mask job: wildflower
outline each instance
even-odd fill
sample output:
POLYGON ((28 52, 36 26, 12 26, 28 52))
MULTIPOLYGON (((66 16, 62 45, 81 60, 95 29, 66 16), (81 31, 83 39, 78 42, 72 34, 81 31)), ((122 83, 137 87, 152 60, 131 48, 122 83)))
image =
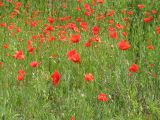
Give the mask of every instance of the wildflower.
POLYGON ((157 14, 157 11, 155 10, 150 11, 153 13, 151 14, 157 14))
POLYGON ((132 11, 128 11, 127 14, 129 15, 133 15, 135 13, 132 11))
POLYGON ((9 45, 7 44, 3 44, 3 48, 6 49, 10 48, 9 47, 9 45))
POLYGON ((0 69, 3 65, 3 62, 0 61, 0 69))
POLYGON ((160 26, 157 26, 156 29, 156 33, 159 34, 160 34, 160 26))
POLYGON ((104 3, 104 0, 97 0, 97 3, 102 3, 100 4, 104 3))
POLYGON ((126 32, 122 32, 122 34, 125 38, 127 35, 127 33, 126 32))
POLYGON ((118 23, 117 25, 116 23, 116 28, 121 29, 123 29, 123 26, 122 25, 118 23))
POLYGON ((85 42, 84 45, 86 47, 90 47, 92 42, 89 40, 85 42))
POLYGON ((109 37, 114 39, 118 39, 118 35, 116 31, 109 31, 109 37))
POLYGON ((98 100, 104 102, 108 101, 108 99, 106 95, 107 94, 101 93, 98 95, 98 100))
POLYGON ((80 3, 81 1, 82 0, 78 0, 76 1, 80 3))
POLYGON ((87 73, 86 75, 85 73, 84 80, 89 81, 93 81, 94 79, 94 75, 93 77, 92 73, 87 73))
POLYGON ((80 55, 75 51, 77 50, 70 50, 67 54, 68 59, 73 62, 75 63, 79 63, 80 61, 80 55))
POLYGON ((4 6, 4 5, 0 0, 0 7, 4 6))
POLYGON ((21 75, 17 75, 17 79, 18 81, 22 81, 24 78, 25 77, 21 75))
POLYGON ((82 27, 82 30, 87 30, 88 28, 88 26, 86 22, 80 22, 80 26, 82 27))
POLYGON ((138 71, 139 67, 137 64, 133 64, 129 67, 129 71, 134 73, 138 71))
POLYGON ((80 34, 76 34, 76 35, 71 34, 69 40, 74 43, 76 43, 80 41, 80 34))
POLYGON ((36 67, 40 64, 36 61, 34 61, 29 64, 31 68, 32 67, 35 68, 36 67))
POLYGON ((98 26, 94 26, 92 29, 92 33, 95 35, 97 35, 99 32, 100 28, 98 26))
POLYGON ((79 31, 75 24, 74 23, 70 23, 66 26, 70 29, 71 29, 76 32, 80 32, 79 31))
POLYGON ((75 120, 74 116, 71 116, 70 120, 75 120))
POLYGON ((53 22, 54 24, 54 19, 50 17, 48 17, 48 22, 52 24, 53 22))
POLYGON ((112 17, 115 13, 115 11, 114 10, 110 10, 110 11, 106 13, 106 16, 112 17))
POLYGON ((37 26, 37 22, 35 21, 31 21, 30 24, 31 27, 36 27, 37 26))
POLYGON ((5 23, 0 23, 1 28, 2 27, 6 27, 8 25, 5 23))
POLYGON ((136 6, 140 9, 143 9, 144 7, 144 5, 143 4, 139 4, 136 6))
POLYGON ((84 6, 85 10, 90 11, 91 9, 90 5, 88 4, 84 4, 84 6))
POLYGON ((34 50, 34 47, 33 47, 29 45, 27 47, 29 53, 32 54, 33 54, 34 50))
POLYGON ((53 31, 53 26, 47 26, 46 29, 48 31, 53 31))
POLYGON ((150 45, 146 47, 148 48, 146 49, 150 50, 154 50, 154 46, 152 45, 150 45))
POLYGON ((51 76, 52 80, 52 84, 55 86, 57 86, 59 84, 61 77, 60 73, 56 70, 55 70, 53 74, 51 76))
POLYGON ((24 79, 25 75, 25 71, 23 70, 19 70, 18 72, 17 79, 18 81, 22 81, 24 79))
POLYGON ((144 22, 147 23, 148 23, 154 18, 151 16, 147 18, 144 18, 144 22))
POLYGON ((120 50, 128 50, 130 48, 130 44, 128 43, 123 40, 119 42, 118 41, 118 46, 120 50))
POLYGON ((13 56, 14 58, 18 60, 26 58, 25 57, 23 53, 23 51, 19 50, 21 51, 16 51, 14 55, 13 56))
POLYGON ((55 37, 54 36, 50 36, 49 39, 50 43, 51 42, 55 40, 55 37))

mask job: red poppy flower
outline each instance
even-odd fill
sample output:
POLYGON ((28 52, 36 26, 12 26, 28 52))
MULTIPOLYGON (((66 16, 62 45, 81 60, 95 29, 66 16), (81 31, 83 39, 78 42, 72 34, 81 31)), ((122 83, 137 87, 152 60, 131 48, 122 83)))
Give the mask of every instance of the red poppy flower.
POLYGON ((31 21, 30 24, 31 27, 36 27, 37 26, 37 22, 35 21, 31 21))
POLYGON ((81 2, 81 0, 77 0, 77 2, 81 2))
POLYGON ((25 57, 23 53, 23 51, 19 50, 21 51, 16 51, 14 55, 13 56, 14 58, 20 60, 20 59, 24 59, 25 57))
POLYGON ((88 41, 84 43, 85 48, 86 47, 90 47, 92 42, 89 40, 88 41))
POLYGON ((73 29, 77 28, 75 24, 73 23, 68 23, 67 27, 70 29, 75 30, 73 29))
POLYGON ((68 59, 70 57, 76 53, 76 50, 72 49, 74 50, 70 50, 67 54, 68 59))
POLYGON ((95 35, 97 35, 99 32, 100 28, 98 26, 94 26, 92 29, 92 33, 95 35))
POLYGON ((100 4, 104 3, 104 0, 97 0, 97 3, 102 3, 100 4))
POLYGON ((86 75, 85 73, 84 80, 89 81, 93 81, 94 79, 94 75, 93 77, 92 73, 87 73, 86 75))
POLYGON ((46 29, 48 31, 53 31, 53 26, 47 26, 46 29))
POLYGON ((156 29, 156 33, 159 34, 160 34, 160 27, 159 25, 156 29))
POLYGON ((154 18, 151 16, 147 18, 144 18, 144 22, 147 23, 148 23, 154 18))
POLYGON ((0 61, 0 67, 2 67, 3 66, 3 62, 0 61))
POLYGON ((8 27, 7 29, 11 31, 12 30, 13 30, 15 26, 14 25, 12 22, 8 27))
POLYGON ((123 40, 119 42, 118 41, 118 46, 120 50, 128 50, 130 48, 130 44, 128 43, 123 40))
POLYGON ((18 72, 17 79, 18 81, 22 81, 24 79, 25 75, 25 71, 23 70, 19 70, 18 72))
POLYGON ((122 25, 118 23, 117 25, 116 23, 116 28, 121 29, 123 29, 123 26, 122 25))
POLYGON ((127 33, 126 32, 122 32, 122 34, 125 38, 127 35, 127 33))
POLYGON ((135 13, 132 11, 127 12, 128 15, 133 15, 135 13))
POLYGON ((154 46, 152 45, 150 45, 146 47, 148 48, 146 49, 150 50, 154 50, 154 46))
POLYGON ((15 9, 19 9, 21 7, 22 3, 20 2, 14 2, 15 8, 15 9))
POLYGON ((9 45, 7 44, 3 44, 3 48, 6 49, 10 48, 9 47, 9 45))
POLYGON ((98 100, 104 102, 108 101, 108 99, 106 95, 107 94, 101 93, 98 95, 98 100))
POLYGON ((118 35, 116 31, 109 31, 109 37, 114 39, 118 39, 118 35))
POLYGON ((77 50, 70 50, 67 54, 68 59, 73 62, 75 63, 79 63, 80 61, 80 55, 75 51, 77 50))
POLYGON ((90 11, 91 9, 90 5, 88 4, 84 4, 84 6, 85 10, 90 11))
POLYGON ((71 116, 70 120, 75 120, 74 116, 71 116))
POLYGON ((25 75, 25 71, 23 70, 19 70, 18 73, 19 75, 23 75, 24 76, 25 75))
POLYGON ((40 64, 36 61, 34 61, 29 64, 29 65, 34 68, 38 66, 40 64))
POLYGON ((88 28, 88 26, 86 22, 80 22, 80 26, 82 27, 82 30, 87 30, 88 28))
POLYGON ((134 73, 138 71, 139 67, 137 64, 133 64, 129 67, 129 71, 134 73))
POLYGON ((17 75, 17 79, 18 81, 22 81, 24 78, 24 76, 22 75, 17 75))
POLYGON ((90 16, 91 15, 91 11, 87 11, 83 13, 87 16, 90 16))
POLYGON ((4 5, 0 0, 0 7, 4 6, 4 5))
POLYGON ((76 17, 76 22, 81 22, 82 20, 82 18, 78 17, 77 19, 76 17))
POLYGON ((33 54, 34 50, 34 47, 33 47, 29 45, 27 47, 29 53, 32 54, 33 54))
POLYGON ((70 57, 70 60, 76 63, 79 63, 80 61, 80 57, 78 53, 75 54, 70 57))
POLYGON ((76 35, 71 34, 69 40, 74 43, 76 43, 80 41, 80 34, 76 34, 76 35))
POLYGON ((143 9, 144 7, 144 5, 143 4, 139 4, 136 6, 140 9, 143 9))
POLYGON ((5 23, 1 23, 0 26, 2 27, 6 27, 8 25, 5 23))
POLYGON ((111 26, 114 22, 114 20, 111 20, 111 19, 107 21, 111 26))
POLYGON ((105 16, 101 14, 102 15, 97 16, 96 18, 97 22, 99 20, 101 20, 105 18, 105 16))
POLYGON ((48 17, 48 22, 52 24, 53 22, 54 24, 54 19, 50 17, 48 17))
POLYGON ((22 31, 21 30, 18 26, 16 29, 16 33, 17 31, 18 33, 22 31))
POLYGON ((79 11, 82 9, 80 7, 76 7, 76 10, 79 11))
POLYGON ((59 84, 61 77, 60 73, 56 70, 55 70, 53 74, 51 76, 52 80, 52 84, 55 86, 57 86, 59 84))
POLYGON ((110 11, 106 13, 107 14, 105 15, 110 17, 114 15, 115 13, 115 11, 114 10, 110 10, 110 11))
POLYGON ((55 37, 54 36, 50 36, 49 39, 50 43, 51 42, 55 40, 55 37))
POLYGON ((12 2, 12 0, 7 0, 7 2, 12 2))
POLYGON ((157 11, 155 10, 150 11, 153 13, 151 14, 157 14, 157 11))

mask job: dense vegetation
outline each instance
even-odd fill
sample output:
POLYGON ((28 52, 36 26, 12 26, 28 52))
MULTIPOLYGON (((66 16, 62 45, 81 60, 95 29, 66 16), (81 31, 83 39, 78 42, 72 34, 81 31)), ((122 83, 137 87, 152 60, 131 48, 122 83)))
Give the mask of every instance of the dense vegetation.
POLYGON ((160 0, 48 0, 4 0, 0 2, 0 94, 0 115, 2 120, 159 120, 160 118, 160 0))

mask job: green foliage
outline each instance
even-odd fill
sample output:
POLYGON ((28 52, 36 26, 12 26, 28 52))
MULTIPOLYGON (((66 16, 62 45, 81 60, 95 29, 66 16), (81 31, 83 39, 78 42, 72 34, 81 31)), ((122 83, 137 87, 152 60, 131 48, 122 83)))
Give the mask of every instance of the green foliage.
MULTIPOLYGON (((157 25, 159 26, 159 11, 158 7, 160 4, 159 0, 150 1, 152 0, 134 0, 136 1, 128 0, 104 0, 104 4, 97 4, 97 6, 92 6, 91 0, 84 0, 80 3, 76 2, 76 0, 67 0, 63 2, 59 0, 52 1, 52 8, 48 7, 48 0, 18 0, 23 3, 19 10, 18 15, 12 18, 9 17, 14 8, 14 4, 3 1, 4 7, 0 7, 0 23, 6 22, 7 26, 6 28, 1 27, 0 28, 0 34, 1 38, 0 43, 0 62, 4 62, 2 66, 0 64, 0 116, 2 120, 69 120, 73 115, 76 120, 160 120, 160 114, 160 58, 159 54, 160 48, 160 44, 159 35, 155 33, 157 25), (80 17, 89 24, 89 32, 80 31, 81 37, 81 41, 77 44, 72 44, 67 40, 63 42, 58 40, 58 34, 59 30, 54 26, 66 25, 70 22, 74 22, 79 27, 79 23, 75 22, 75 19, 80 17), (119 23, 126 27, 123 30, 129 34, 124 38, 120 33, 124 31, 118 31, 119 39, 127 39, 131 46, 130 50, 122 51, 118 49, 117 44, 118 40, 109 39, 107 30, 110 25, 107 21, 113 19, 115 23, 119 23), (40 28, 44 28, 44 24, 48 24, 47 21, 48 16, 54 17, 55 21, 53 24, 55 30, 50 34, 55 37, 55 41, 51 42, 47 42, 47 37, 42 32, 40 28), (93 37, 91 30, 94 25, 98 25, 100 28, 100 37, 102 42, 95 42, 89 47, 84 47, 84 44, 89 38, 93 37), (41 34, 45 36, 43 44, 39 44, 36 40, 33 44, 34 48, 35 48, 34 55, 30 55, 27 51, 27 41, 34 36, 41 34), (67 59, 66 54, 70 49, 76 49, 81 57, 81 63, 77 64, 73 63, 67 59), (54 70, 59 70, 62 76, 59 86, 53 86, 51 83, 51 75, 54 70), (157 14, 153 15, 154 19, 150 23, 146 23, 143 21, 146 11, 150 11, 153 9, 157 10, 157 14), (94 10, 94 13, 88 17, 84 15, 84 3, 89 3, 94 10), (25 60, 17 60, 13 58, 13 56, 16 50, 24 50, 25 60), (132 63, 137 63, 140 67, 139 71, 129 76, 130 72, 127 70, 132 63), (95 16, 100 14, 104 15, 111 10, 115 10, 115 14, 111 17, 106 16, 103 20, 96 21, 95 16), (16 77, 19 69, 25 70, 26 74, 23 81, 17 81, 16 77), (12 23, 21 29, 21 32, 13 35, 15 33, 6 29, 12 23), (97 95, 100 93, 106 93, 109 100, 106 102, 101 102, 97 100, 97 95), (85 82, 84 77, 85 73, 92 73, 95 79, 91 82, 85 82), (35 60, 41 63, 37 68, 29 68, 29 63, 35 60), (134 15, 128 17, 127 14, 122 14, 120 10, 133 11, 134 15), (59 17, 72 16, 68 21, 58 21, 59 17), (38 21, 37 27, 33 28, 30 27, 30 21, 34 21, 38 21), (140 10, 137 7, 138 4, 144 4, 144 9, 140 10), (154 50, 148 50, 147 45, 154 45, 154 50), (8 44, 9 48, 4 50, 3 46, 4 44, 8 44), (76 7, 81 7, 81 12, 76 11, 76 7), (130 19, 126 22, 123 20, 126 16, 130 19), (63 5, 67 5, 67 8, 62 8, 63 5), (51 55, 57 56, 59 57, 51 57, 51 55), (151 63, 155 66, 150 67, 151 63), (29 7, 25 7, 28 3, 29 7), (24 24, 26 20, 28 24, 24 24)), ((66 36, 69 38, 70 34, 75 32, 71 30, 67 30, 66 36)))

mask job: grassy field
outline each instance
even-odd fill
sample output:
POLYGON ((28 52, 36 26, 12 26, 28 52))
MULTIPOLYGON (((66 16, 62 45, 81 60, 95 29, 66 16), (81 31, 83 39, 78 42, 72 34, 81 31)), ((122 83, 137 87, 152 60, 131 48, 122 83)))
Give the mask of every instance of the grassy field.
POLYGON ((160 0, 49 0, 17 0, 0 0, 0 119, 5 120, 160 120, 160 0))

